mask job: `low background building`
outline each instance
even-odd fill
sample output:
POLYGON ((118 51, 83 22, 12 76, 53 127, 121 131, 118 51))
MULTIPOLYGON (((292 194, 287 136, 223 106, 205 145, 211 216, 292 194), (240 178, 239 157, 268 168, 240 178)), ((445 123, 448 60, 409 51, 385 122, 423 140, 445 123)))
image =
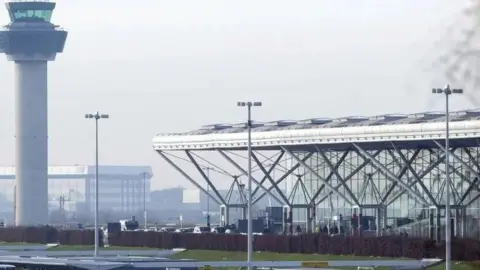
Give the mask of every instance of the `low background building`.
MULTIPOLYGON (((71 220, 89 220, 93 214, 95 202, 95 165, 74 165, 72 166, 49 166, 49 177, 48 190, 50 219, 52 223, 71 220)), ((150 184, 153 174, 150 166, 119 166, 101 165, 99 169, 99 211, 106 213, 117 213, 122 216, 134 215, 143 211, 144 205, 148 205, 150 201, 150 184)), ((0 217, 11 221, 14 219, 13 212, 15 205, 15 166, 0 166, 0 217)))

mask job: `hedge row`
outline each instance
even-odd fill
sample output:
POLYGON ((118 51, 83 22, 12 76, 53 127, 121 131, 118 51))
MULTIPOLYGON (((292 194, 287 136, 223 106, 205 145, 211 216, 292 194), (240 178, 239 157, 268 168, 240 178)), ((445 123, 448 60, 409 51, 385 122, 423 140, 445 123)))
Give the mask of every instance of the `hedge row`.
MULTIPOLYGON (((417 258, 442 258, 444 254, 444 242, 436 242, 432 240, 418 238, 393 236, 371 237, 349 236, 336 236, 332 237, 320 234, 312 234, 297 236, 265 235, 254 237, 254 251, 267 251, 281 253, 297 253, 371 256, 417 258)), ((147 247, 168 249, 181 247, 189 249, 239 251, 247 251, 246 236, 229 234, 187 234, 148 232, 121 232, 108 236, 108 244, 115 246, 147 247)), ((0 228, 0 242, 56 243, 66 245, 93 245, 93 231, 66 230, 59 230, 49 227, 41 228, 0 228)), ((452 243, 452 258, 456 260, 469 261, 480 260, 480 241, 468 239, 454 239, 452 243)), ((100 243, 104 243, 101 238, 100 243)))
MULTIPOLYGON (((320 234, 311 234, 296 236, 270 235, 254 236, 254 250, 284 253, 325 254, 367 256, 398 257, 413 258, 417 259, 424 258, 443 258, 445 251, 444 241, 437 243, 433 240, 418 238, 393 236, 371 237, 349 236, 336 236, 332 237, 320 234)), ((140 247, 152 247, 168 249, 180 247, 189 249, 212 250, 243 251, 247 250, 246 236, 242 235, 216 234, 187 234, 144 232, 121 232, 114 235, 109 235, 108 240, 110 245, 140 247)), ((480 241, 467 239, 457 239, 452 242, 452 259, 457 260, 467 261, 480 260, 480 241)))
MULTIPOLYGON (((44 244, 51 243, 58 243, 64 245, 94 245, 94 231, 66 230, 58 230, 52 227, 12 227, 10 228, 0 228, 0 242, 13 242, 18 243, 22 242, 27 243, 40 243, 44 244)), ((100 234, 102 241, 102 234, 100 234)))

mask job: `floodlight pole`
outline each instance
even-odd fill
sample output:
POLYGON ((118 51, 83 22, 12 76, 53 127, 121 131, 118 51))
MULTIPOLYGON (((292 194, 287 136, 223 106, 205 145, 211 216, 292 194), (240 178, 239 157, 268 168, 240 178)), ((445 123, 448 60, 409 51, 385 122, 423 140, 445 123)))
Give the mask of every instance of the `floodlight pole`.
POLYGON ((251 113, 251 107, 258 107, 262 106, 262 102, 237 102, 237 106, 242 107, 247 107, 248 115, 247 121, 248 139, 247 145, 248 153, 248 193, 247 210, 248 214, 247 221, 247 261, 248 269, 252 270, 252 266, 251 266, 253 254, 253 233, 252 222, 253 218, 252 209, 252 154, 251 131, 252 126, 251 113))
POLYGON ((100 114, 98 111, 93 114, 85 114, 86 119, 95 119, 95 200, 94 223, 94 257, 98 257, 99 247, 99 202, 99 155, 98 122, 101 119, 108 119, 110 115, 104 114, 100 114))
POLYGON ((451 253, 451 232, 450 197, 450 170, 449 159, 450 155, 449 136, 449 124, 450 118, 449 113, 449 96, 452 94, 463 94, 463 89, 451 89, 448 84, 442 89, 432 89, 432 93, 437 94, 445 94, 445 159, 445 183, 446 189, 445 216, 445 240, 446 246, 445 253, 445 260, 446 270, 452 270, 451 253))

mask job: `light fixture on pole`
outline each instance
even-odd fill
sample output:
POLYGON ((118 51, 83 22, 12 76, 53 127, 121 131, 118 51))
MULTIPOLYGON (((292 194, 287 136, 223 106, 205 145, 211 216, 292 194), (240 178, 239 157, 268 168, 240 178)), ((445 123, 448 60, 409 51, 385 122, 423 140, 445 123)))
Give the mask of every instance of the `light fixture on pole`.
POLYGON ((253 234, 252 221, 253 217, 252 212, 252 154, 251 131, 252 126, 251 113, 251 107, 258 107, 262 106, 262 102, 237 102, 237 107, 247 107, 247 111, 248 115, 247 119, 248 141, 247 146, 248 144, 248 193, 247 210, 248 214, 247 223, 247 261, 248 269, 251 270, 252 268, 251 266, 253 250, 253 234))
MULTIPOLYGON (((209 187, 210 185, 207 181, 207 214, 206 218, 207 222, 207 227, 209 227, 211 226, 210 219, 210 192, 209 187)), ((208 181, 212 181, 210 179, 210 170, 213 170, 213 168, 209 167, 204 167, 203 170, 205 170, 207 173, 207 177, 208 181)))
POLYGON ((432 93, 437 94, 444 94, 445 96, 445 148, 445 186, 446 190, 445 215, 445 239, 446 243, 445 256, 446 270, 452 270, 451 253, 451 228, 450 205, 450 168, 449 161, 450 152, 449 139, 449 124, 450 118, 449 113, 449 96, 452 94, 463 94, 463 89, 451 89, 448 83, 443 89, 437 88, 432 89, 432 93))
POLYGON ((86 119, 95 119, 95 200, 94 223, 94 257, 98 257, 99 245, 99 226, 98 222, 99 214, 99 186, 98 167, 99 163, 98 159, 99 155, 99 150, 98 127, 98 121, 101 119, 108 119, 110 115, 106 114, 100 114, 98 111, 93 114, 85 114, 86 119))

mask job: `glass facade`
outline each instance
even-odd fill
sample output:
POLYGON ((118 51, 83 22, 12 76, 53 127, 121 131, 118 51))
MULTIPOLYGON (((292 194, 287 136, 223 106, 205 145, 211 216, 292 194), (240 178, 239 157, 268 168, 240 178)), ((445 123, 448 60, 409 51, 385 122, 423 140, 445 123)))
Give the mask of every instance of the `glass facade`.
MULTIPOLYGON (((387 204, 387 223, 393 223, 394 218, 409 218, 416 219, 423 211, 434 204, 426 205, 419 202, 393 179, 387 177, 385 172, 372 164, 362 165, 365 161, 363 157, 352 151, 347 153, 343 152, 326 152, 327 162, 319 153, 315 153, 306 162, 319 176, 301 166, 295 171, 293 175, 301 175, 301 181, 295 176, 290 177, 286 186, 288 195, 292 196, 293 204, 309 204, 312 197, 318 205, 316 216, 318 222, 341 214, 346 217, 352 215, 353 209, 346 201, 323 185, 325 179, 343 195, 353 202, 349 194, 348 188, 361 205, 370 205, 387 204), (334 166, 343 159, 338 168, 338 175, 331 173, 330 165, 334 166), (346 188, 342 183, 339 177, 346 180, 346 188), (301 188, 302 184, 305 188, 301 188)), ((443 153, 436 150, 428 149, 424 150, 403 150, 402 154, 406 160, 412 160, 411 165, 414 172, 406 169, 400 179, 428 201, 432 198, 440 205, 445 204, 445 166, 443 162, 443 153), (417 176, 421 178, 424 188, 416 181, 417 176)), ((451 199, 452 205, 468 204, 467 209, 467 214, 475 217, 479 216, 480 201, 475 199, 480 189, 474 189, 466 194, 475 177, 468 168, 452 158, 450 162, 452 171, 450 175, 452 192, 451 199)), ((405 163, 402 156, 393 150, 383 150, 374 158, 396 176, 400 175, 405 163)), ((477 159, 480 155, 480 148, 461 148, 454 152, 463 162, 476 171, 480 169, 477 159)), ((293 209, 293 220, 299 222, 307 222, 306 209, 293 209)), ((375 216, 375 209, 364 208, 363 214, 367 216, 375 216)), ((295 153, 299 158, 303 158, 307 153, 295 153)), ((374 156, 374 151, 368 153, 374 156)))

